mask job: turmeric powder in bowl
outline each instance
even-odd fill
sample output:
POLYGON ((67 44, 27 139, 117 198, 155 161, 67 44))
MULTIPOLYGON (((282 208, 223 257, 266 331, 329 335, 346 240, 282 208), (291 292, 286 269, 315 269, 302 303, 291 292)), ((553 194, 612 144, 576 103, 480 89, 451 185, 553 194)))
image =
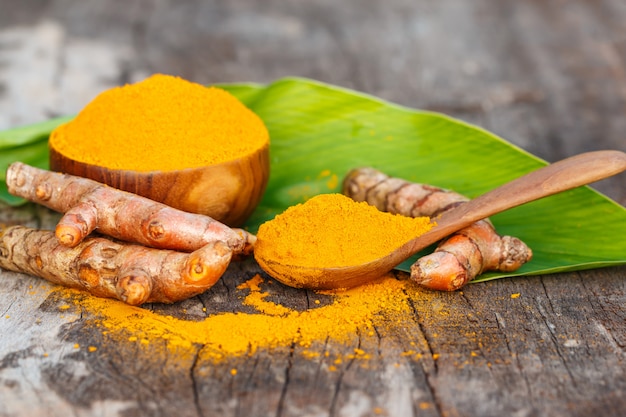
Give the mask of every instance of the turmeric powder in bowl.
POLYGON ((204 86, 173 76, 156 74, 140 82, 106 90, 89 103, 74 119, 53 131, 50 138, 50 169, 90 178, 127 191, 133 192, 183 210, 205 214, 233 226, 242 224, 259 202, 269 178, 269 134, 262 120, 234 96, 221 88, 204 86))
MULTIPOLYGON (((331 268, 363 264, 385 256, 402 244, 428 231, 432 226, 429 217, 409 217, 383 212, 365 202, 357 202, 341 194, 321 194, 303 203, 291 207, 273 219, 261 225, 258 231, 255 247, 255 258, 261 267, 271 275, 280 280, 283 271, 275 271, 276 268, 288 268, 290 264, 299 267, 331 268)), ((291 277, 289 284, 296 287, 304 287, 309 286, 311 277, 300 277, 285 273, 291 277)))

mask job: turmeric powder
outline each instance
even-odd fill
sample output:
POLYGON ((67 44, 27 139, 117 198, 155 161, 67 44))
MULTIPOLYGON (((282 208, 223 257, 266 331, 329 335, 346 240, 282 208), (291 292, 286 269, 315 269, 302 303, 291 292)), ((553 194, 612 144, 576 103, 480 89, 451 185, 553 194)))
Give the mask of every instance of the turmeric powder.
MULTIPOLYGON (((105 339, 116 344, 116 350, 129 343, 136 344, 140 348, 154 348, 164 341, 170 355, 184 355, 186 350, 201 345, 203 358, 217 362, 236 357, 253 355, 259 350, 296 345, 303 348, 302 353, 308 357, 319 357, 333 349, 333 344, 342 345, 349 342, 357 334, 376 338, 374 328, 397 326, 402 329, 405 318, 411 314, 405 288, 410 282, 397 279, 389 274, 376 281, 348 291, 329 292, 322 296, 330 297, 330 302, 325 305, 300 311, 264 300, 269 294, 261 288, 265 280, 258 274, 237 287, 245 304, 256 309, 258 313, 224 312, 211 315, 199 321, 187 320, 161 315, 146 309, 129 306, 112 300, 87 296, 67 289, 57 290, 63 297, 63 302, 71 302, 84 311, 90 323, 106 332, 105 339), (321 345, 326 352, 314 352, 321 345)), ((365 360, 377 352, 366 352, 360 349, 349 357, 365 360)))
MULTIPOLYGON (((455 233, 440 243, 434 253, 419 258, 411 267, 411 277, 418 283, 427 288, 438 290, 452 291, 460 288, 480 274, 488 270, 515 271, 532 258, 532 251, 526 244, 516 237, 500 236, 489 219, 483 219, 455 233)), ((343 183, 343 193, 356 201, 366 202, 382 211, 408 216, 428 216, 435 217, 470 199, 452 191, 429 185, 414 183, 398 178, 391 177, 373 168, 359 168, 347 173, 343 183)))
POLYGON ((106 90, 89 103, 73 120, 60 126, 52 132, 49 144, 60 153, 76 161, 112 169, 143 171, 169 171, 206 166, 240 158, 267 145, 269 138, 268 131, 260 118, 229 93, 216 87, 208 87, 168 75, 156 74, 140 82, 106 90))
MULTIPOLYGON (((300 267, 337 267, 363 264, 387 255, 402 244, 422 234, 432 226, 428 217, 411 218, 382 212, 364 202, 356 202, 340 194, 321 194, 291 208, 260 226, 254 252, 255 258, 261 267, 271 275, 276 269, 292 265, 300 267)), ((310 277, 298 277, 292 275, 293 281, 287 284, 295 286, 308 286, 310 277)))

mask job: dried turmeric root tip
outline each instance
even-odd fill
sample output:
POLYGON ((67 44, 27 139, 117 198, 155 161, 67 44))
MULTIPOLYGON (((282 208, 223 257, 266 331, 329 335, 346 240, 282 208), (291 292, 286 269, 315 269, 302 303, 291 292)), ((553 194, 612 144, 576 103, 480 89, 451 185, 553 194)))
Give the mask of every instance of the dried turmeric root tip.
POLYGON ((10 193, 37 203, 64 214, 56 228, 56 235, 60 243, 69 247, 75 246, 96 229, 102 233, 125 241, 138 243, 156 248, 190 252, 211 243, 224 242, 236 256, 251 254, 256 237, 241 229, 233 229, 207 216, 185 212, 140 196, 113 188, 89 179, 42 170, 16 161, 8 167, 6 178, 7 186, 10 193))
POLYGON ((57 284, 86 291, 95 296, 118 299, 130 305, 139 305, 149 302, 171 303, 192 297, 206 291, 222 276, 230 263, 232 251, 225 243, 219 241, 210 243, 192 253, 150 248, 139 245, 115 242, 102 237, 90 237, 73 247, 62 246, 51 231, 34 229, 21 226, 13 226, 0 230, 0 268, 37 276, 57 284))
MULTIPOLYGON (((532 251, 518 238, 499 235, 490 221, 486 219, 475 223, 443 240, 433 253, 420 258, 411 266, 411 278, 419 284, 430 289, 449 291, 457 290, 484 272, 494 270, 510 272, 518 269, 532 258, 532 251)), ((343 183, 343 193, 357 201, 365 201, 383 211, 414 217, 425 216, 434 217, 470 199, 463 195, 444 189, 391 177, 373 168, 359 168, 348 173, 343 183)))

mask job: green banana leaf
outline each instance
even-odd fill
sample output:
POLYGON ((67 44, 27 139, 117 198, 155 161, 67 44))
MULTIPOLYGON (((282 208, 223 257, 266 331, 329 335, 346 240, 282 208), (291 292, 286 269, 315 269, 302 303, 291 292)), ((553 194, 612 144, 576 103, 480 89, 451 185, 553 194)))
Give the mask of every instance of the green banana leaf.
POLYGON ((12 162, 19 161, 42 168, 48 169, 48 149, 47 145, 49 134, 54 128, 60 124, 71 120, 71 117, 62 117, 31 125, 4 131, 0 131, 0 200, 10 205, 16 205, 24 203, 26 201, 8 193, 5 181, 6 177, 6 169, 12 162))
MULTIPOLYGON (((371 166, 391 175, 455 190, 470 197, 474 197, 546 164, 541 160, 485 130, 441 114, 406 108, 349 90, 302 78, 284 78, 268 85, 250 84, 231 84, 219 85, 235 95, 263 119, 270 132, 271 174, 265 197, 246 225, 254 233, 259 225, 289 207, 320 193, 340 192, 342 177, 354 167, 371 166)), ((518 207, 491 217, 500 233, 519 237, 532 247, 534 259, 514 273, 486 273, 476 281, 512 276, 550 273, 626 264, 626 209, 620 205, 588 187, 582 187, 518 207)), ((65 118, 0 133, 0 168, 2 176, 9 162, 20 160, 41 167, 47 167, 46 140, 50 130, 69 119, 65 118)), ((10 197, 5 188, 0 190, 0 199, 10 204, 20 204, 18 200, 10 197)), ((405 270, 411 265, 409 260, 398 267, 405 270)))

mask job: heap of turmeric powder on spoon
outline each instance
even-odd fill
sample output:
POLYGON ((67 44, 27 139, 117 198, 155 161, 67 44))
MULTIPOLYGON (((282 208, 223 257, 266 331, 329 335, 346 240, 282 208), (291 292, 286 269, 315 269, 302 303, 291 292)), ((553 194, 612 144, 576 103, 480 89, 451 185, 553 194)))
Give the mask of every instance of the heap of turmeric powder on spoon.
MULTIPOLYGON (((383 212, 365 202, 357 202, 341 194, 322 194, 312 198, 304 203, 292 206, 272 220, 261 225, 258 231, 254 252, 255 258, 261 267, 276 279, 290 286, 310 288, 324 287, 324 276, 306 275, 306 267, 316 271, 330 268, 364 264, 370 261, 386 256, 401 244, 407 242, 429 230, 433 225, 428 217, 409 217, 383 212), (297 269, 290 268, 296 262, 297 269)), ((352 286, 350 282, 337 282, 335 288, 347 288, 352 286)))

